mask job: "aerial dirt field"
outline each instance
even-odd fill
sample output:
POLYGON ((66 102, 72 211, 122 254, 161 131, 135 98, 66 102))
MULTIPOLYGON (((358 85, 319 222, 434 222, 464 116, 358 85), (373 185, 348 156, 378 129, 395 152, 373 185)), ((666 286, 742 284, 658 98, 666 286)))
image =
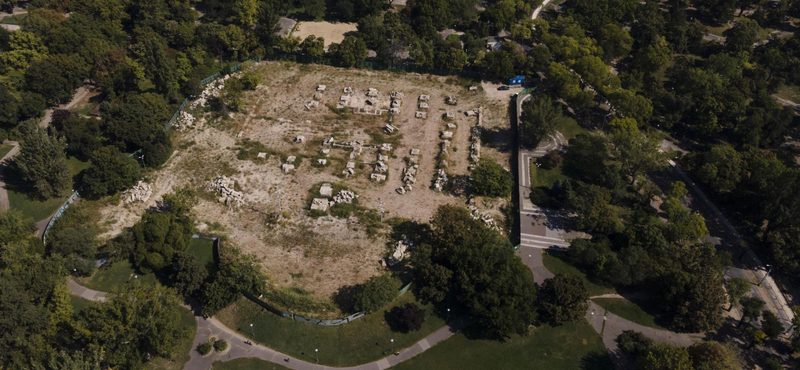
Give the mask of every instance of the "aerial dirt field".
POLYGON ((296 29, 292 34, 292 36, 298 37, 303 40, 310 35, 324 38, 324 45, 325 51, 333 43, 341 43, 344 39, 347 33, 353 33, 357 31, 357 27, 356 23, 347 23, 341 22, 333 23, 324 21, 322 22, 300 22, 296 25, 296 29))
MULTIPOLYGON (((275 288, 299 288, 320 300, 327 300, 342 287, 355 285, 384 270, 380 260, 391 254, 396 242, 388 237, 392 229, 387 225, 367 231, 368 226, 356 212, 348 219, 308 210, 322 183, 332 184, 336 196, 340 188, 348 188, 357 194, 357 207, 376 216, 382 201, 385 220, 402 218, 426 223, 440 204, 467 206, 469 198, 431 188, 438 173, 443 130, 452 132, 445 169, 450 179, 470 172, 470 129, 478 123, 477 115, 466 116, 466 112, 482 107, 483 139, 480 157, 491 157, 508 168, 511 142, 509 131, 508 100, 487 98, 482 89, 472 90, 454 78, 404 73, 382 72, 276 62, 262 62, 247 67, 244 71, 261 76, 258 88, 245 94, 244 109, 225 118, 200 107, 189 109, 197 118, 196 127, 176 132, 176 152, 160 170, 150 173, 153 195, 145 202, 108 206, 102 211, 108 238, 136 222, 144 211, 173 188, 187 184, 198 190, 198 201, 193 211, 201 231, 228 236, 228 243, 259 257, 275 288), (220 193, 207 190, 208 181, 221 175, 231 178, 234 190, 241 192, 242 205, 226 205, 219 202, 220 193), (405 185, 403 169, 413 165, 412 158, 417 160, 416 182, 411 190, 401 195, 397 190, 405 185), (397 114, 388 113, 393 90, 404 94, 397 114), (429 109, 418 109, 419 95, 429 95, 429 109), (383 182, 370 179, 373 172, 388 176, 383 182), (283 172, 290 156, 294 156, 294 169, 283 172), (446 104, 445 99, 452 95, 458 99, 455 105, 446 104), (383 112, 379 115, 357 113, 366 109, 383 112), (387 122, 398 129, 391 135, 385 129, 387 122), (346 175, 348 161, 354 163, 353 174, 346 175), (371 149, 389 143, 392 151, 371 149), (379 158, 386 166, 386 172, 377 171, 379 158), (417 111, 427 112, 427 118, 414 118, 417 111), (366 96, 369 88, 376 89, 377 96, 366 96), (444 113, 452 113, 455 118, 444 120, 444 113), (317 107, 305 108, 312 101, 318 101, 317 107), (318 85, 326 85, 325 92, 317 91, 318 85), (352 93, 344 93, 345 87, 351 87, 352 93)), ((506 201, 473 199, 470 203, 502 225, 504 220, 499 209, 506 201)))

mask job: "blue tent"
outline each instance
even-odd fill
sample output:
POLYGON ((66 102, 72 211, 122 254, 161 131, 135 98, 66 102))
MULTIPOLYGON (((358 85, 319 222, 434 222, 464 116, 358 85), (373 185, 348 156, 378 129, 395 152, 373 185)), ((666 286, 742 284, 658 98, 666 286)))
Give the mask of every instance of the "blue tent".
POLYGON ((520 75, 515 77, 514 77, 509 80, 509 85, 523 85, 524 83, 524 76, 520 75))

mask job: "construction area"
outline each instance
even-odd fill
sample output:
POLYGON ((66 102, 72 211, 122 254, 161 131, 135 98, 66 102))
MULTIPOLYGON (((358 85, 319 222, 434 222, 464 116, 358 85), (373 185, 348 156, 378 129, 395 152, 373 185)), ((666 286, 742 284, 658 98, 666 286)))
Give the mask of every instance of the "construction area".
POLYGON ((426 223, 442 203, 467 207, 475 217, 502 230, 504 199, 478 199, 456 190, 469 180, 470 167, 483 157, 489 157, 508 167, 511 143, 507 99, 490 99, 482 88, 452 77, 338 68, 282 62, 263 62, 246 66, 241 73, 253 73, 261 78, 257 89, 245 93, 239 111, 223 114, 211 110, 206 102, 221 90, 226 79, 210 84, 199 99, 191 103, 179 119, 175 153, 162 169, 150 172, 149 184, 140 184, 117 204, 107 206, 103 211, 108 238, 136 222, 149 207, 174 188, 189 184, 199 195, 193 214, 202 232, 209 231, 228 237, 228 243, 258 256, 276 288, 296 288, 325 301, 342 288, 358 284, 405 258, 414 240, 390 239, 391 223, 402 219, 426 223))

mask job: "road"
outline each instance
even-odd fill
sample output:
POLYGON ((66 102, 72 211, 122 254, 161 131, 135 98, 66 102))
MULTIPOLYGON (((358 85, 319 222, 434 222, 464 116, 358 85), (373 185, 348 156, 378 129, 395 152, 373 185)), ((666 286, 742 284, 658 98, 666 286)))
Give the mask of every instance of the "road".
MULTIPOLYGON (((518 150, 518 187, 520 203, 520 248, 534 248, 545 249, 553 247, 562 248, 568 248, 570 243, 566 240, 586 237, 586 234, 567 231, 564 226, 564 215, 560 212, 543 209, 533 204, 529 197, 532 186, 530 179, 530 160, 541 157, 551 150, 561 150, 568 145, 567 141, 560 132, 556 132, 545 142, 541 144, 534 150, 529 150, 520 146, 518 150)), ((532 96, 527 94, 516 98, 517 122, 520 122, 523 103, 532 96)))
POLYGON ((553 0, 544 0, 540 6, 538 7, 532 12, 531 19, 536 19, 547 4, 548 4, 553 0))
MULTIPOLYGON (((766 274, 765 265, 749 247, 744 247, 740 256, 734 256, 735 260, 743 263, 746 268, 732 267, 728 269, 727 276, 744 278, 754 283, 750 295, 761 298, 765 303, 766 308, 775 313, 787 329, 790 327, 794 318, 794 314, 786 298, 771 276, 767 277, 761 286, 756 285, 766 274)), ((718 227, 724 234, 717 235, 710 239, 717 245, 724 244, 736 247, 744 240, 741 235, 725 216, 676 162, 670 160, 669 173, 676 179, 684 182, 693 196, 693 202, 697 201, 702 208, 706 221, 718 227)))

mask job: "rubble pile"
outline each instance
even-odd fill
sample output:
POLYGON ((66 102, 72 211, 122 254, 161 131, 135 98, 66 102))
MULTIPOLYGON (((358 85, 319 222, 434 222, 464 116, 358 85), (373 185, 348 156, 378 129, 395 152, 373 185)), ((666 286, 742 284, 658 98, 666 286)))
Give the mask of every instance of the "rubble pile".
POLYGON ((443 191, 445 186, 446 186, 448 179, 447 173, 442 169, 438 169, 436 179, 435 178, 433 189, 438 192, 439 192, 443 191))
POLYGON ((471 205, 466 208, 470 211, 471 216, 475 220, 481 220, 487 226, 491 228, 499 229, 494 220, 490 215, 480 212, 476 206, 471 205))
POLYGON ((470 138, 471 143, 470 148, 470 159, 473 164, 477 164, 480 160, 481 140, 482 128, 480 125, 472 126, 470 138))
POLYGON ((416 182, 416 176, 419 165, 414 163, 418 160, 414 158, 408 162, 408 167, 403 169, 403 178, 402 180, 405 185, 396 189, 396 192, 400 194, 404 194, 413 190, 413 186, 416 182))
POLYGON ((206 190, 210 192, 218 192, 220 196, 217 201, 231 207, 237 207, 242 205, 245 203, 242 192, 236 191, 234 189, 234 180, 223 175, 221 175, 216 178, 207 182, 206 185, 206 190))
POLYGON ((135 186, 127 190, 123 194, 123 201, 125 204, 137 202, 145 202, 151 197, 152 193, 152 187, 147 183, 139 181, 135 186))
POLYGON ((206 106, 208 100, 214 98, 218 98, 223 88, 225 83, 232 75, 226 75, 208 84, 200 95, 195 101, 190 104, 192 108, 202 107, 206 106))
POLYGON ((357 197, 357 195, 353 192, 349 190, 341 190, 338 194, 334 196, 332 202, 333 204, 340 203, 352 203, 357 197))
POLYGON ((392 266, 396 264, 405 259, 408 253, 412 250, 414 245, 412 241, 408 239, 406 235, 403 235, 401 240, 398 241, 395 246, 392 255, 380 261, 383 266, 392 266))
POLYGON ((181 111, 173 127, 182 131, 188 129, 192 129, 196 128, 196 117, 189 113, 185 111, 181 111))

